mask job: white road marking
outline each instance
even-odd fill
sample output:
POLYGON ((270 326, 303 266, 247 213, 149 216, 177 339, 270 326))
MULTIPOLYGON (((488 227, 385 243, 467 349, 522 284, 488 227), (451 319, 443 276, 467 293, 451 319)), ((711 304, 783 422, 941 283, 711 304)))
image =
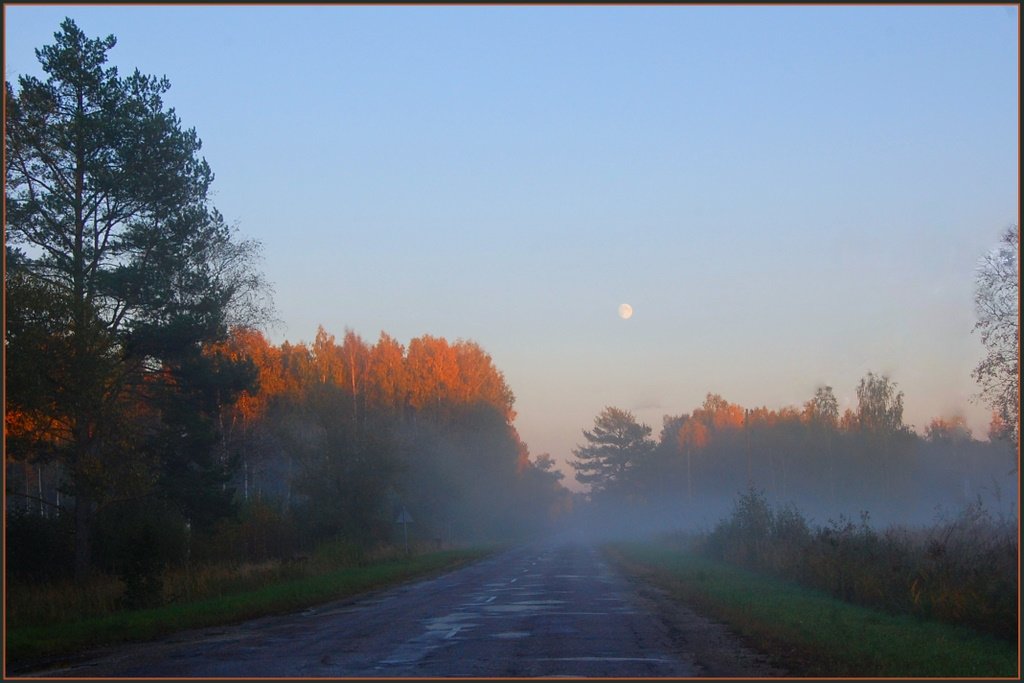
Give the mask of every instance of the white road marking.
POLYGON ((666 663, 673 662, 669 659, 660 657, 610 657, 583 656, 579 657, 547 658, 537 658, 533 661, 566 661, 589 662, 643 662, 666 663))
POLYGON ((492 636, 493 638, 506 639, 517 639, 529 637, 531 634, 528 632, 515 631, 511 632, 506 632, 494 634, 492 636))

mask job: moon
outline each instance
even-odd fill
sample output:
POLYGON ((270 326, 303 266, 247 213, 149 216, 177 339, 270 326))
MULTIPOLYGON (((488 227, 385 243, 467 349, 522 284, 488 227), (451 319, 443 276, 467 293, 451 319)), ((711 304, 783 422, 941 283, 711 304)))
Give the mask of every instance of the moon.
POLYGON ((620 318, 624 319, 628 319, 632 316, 633 312, 632 306, 626 303, 624 303, 619 305, 618 310, 618 314, 620 318))

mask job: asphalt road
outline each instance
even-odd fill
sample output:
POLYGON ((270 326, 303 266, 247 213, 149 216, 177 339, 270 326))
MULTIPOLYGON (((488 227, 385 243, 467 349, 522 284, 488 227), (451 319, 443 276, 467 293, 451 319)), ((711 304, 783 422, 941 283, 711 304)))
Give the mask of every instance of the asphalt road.
POLYGON ((289 615, 262 618, 234 626, 190 631, 155 642, 121 647, 67 667, 22 675, 53 677, 272 677, 524 677, 547 676, 588 677, 683 677, 696 675, 695 665, 674 640, 664 622, 644 608, 628 581, 616 573, 592 546, 566 543, 531 546, 508 551, 439 577, 289 615))

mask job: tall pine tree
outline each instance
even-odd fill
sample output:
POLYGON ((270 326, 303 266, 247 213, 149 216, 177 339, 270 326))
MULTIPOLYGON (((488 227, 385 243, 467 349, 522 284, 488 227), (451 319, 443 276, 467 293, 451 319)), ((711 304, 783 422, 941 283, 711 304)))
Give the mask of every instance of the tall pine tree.
POLYGON ((158 454, 136 448, 149 423, 162 420, 160 406, 145 404, 156 386, 165 390, 181 385, 177 377, 203 345, 224 335, 229 324, 262 314, 262 277, 251 268, 259 245, 236 241, 220 215, 207 202, 213 173, 199 154, 201 143, 194 130, 183 128, 173 109, 165 109, 161 97, 169 88, 168 80, 138 73, 123 77, 105 63, 116 38, 88 39, 71 19, 64 20, 53 44, 36 51, 47 80, 21 76, 16 89, 6 82, 6 234, 10 282, 18 284, 11 307, 33 307, 12 312, 18 323, 7 333, 7 363, 18 368, 7 388, 8 409, 46 417, 36 422, 49 424, 75 507, 75 571, 80 579, 90 570, 90 529, 98 506, 126 494, 125 483, 133 482, 132 496, 151 486, 163 468, 158 454))

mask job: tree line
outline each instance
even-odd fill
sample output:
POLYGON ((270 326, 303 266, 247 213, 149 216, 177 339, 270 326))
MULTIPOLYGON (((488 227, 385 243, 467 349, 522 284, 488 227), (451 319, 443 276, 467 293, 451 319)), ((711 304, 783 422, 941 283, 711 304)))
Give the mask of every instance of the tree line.
POLYGON ((583 430, 583 443, 574 450, 573 466, 578 482, 590 485, 592 503, 598 508, 658 511, 669 526, 695 524, 713 510, 722 513, 737 493, 754 488, 781 502, 793 501, 819 514, 854 514, 867 509, 878 519, 925 521, 940 506, 953 508, 974 502, 979 496, 1009 512, 1016 500, 1015 457, 1011 444, 996 438, 1005 432, 999 413, 994 414, 989 442, 976 440, 962 417, 934 418, 920 435, 903 422, 903 393, 889 377, 868 372, 856 386, 858 405, 841 413, 832 387, 823 386, 799 408, 746 408, 709 392, 702 405, 687 413, 665 416, 658 438, 628 410, 607 406, 595 419, 593 430, 583 430))
POLYGON ((423 537, 442 539, 455 533, 464 539, 513 535, 545 525, 567 501, 549 458, 532 458, 514 426, 514 396, 488 353, 475 342, 422 335, 405 346, 383 331, 372 346, 349 329, 340 342, 321 327, 312 343, 271 345, 258 330, 238 330, 214 352, 252 360, 257 370, 259 390, 245 391, 224 417, 224 448, 240 461, 234 483, 243 501, 272 499, 318 525, 317 536, 340 534, 367 542, 389 537, 398 510, 405 507, 423 537))
MULTIPOLYGON (((407 348, 384 332, 372 346, 350 329, 339 342, 321 327, 312 343, 272 345, 259 330, 235 327, 223 340, 203 346, 204 367, 237 367, 250 382, 208 418, 203 439, 191 439, 192 448, 203 448, 205 470, 171 455, 160 441, 135 443, 134 447, 161 466, 158 477, 127 482, 111 475, 97 510, 99 546, 92 562, 101 569, 124 573, 140 540, 165 563, 184 561, 187 553, 194 561, 292 557, 326 541, 341 541, 357 549, 395 541, 400 532, 395 520, 402 509, 413 521, 413 539, 435 543, 521 538, 545 530, 570 509, 571 499, 547 455, 533 459, 513 426, 515 398, 491 358, 476 342, 423 336, 411 340, 407 348)), ((15 512, 15 539, 46 526, 40 517, 58 526, 75 500, 67 495, 67 461, 58 450, 12 449, 8 470, 9 511, 15 512), (43 472, 51 479, 44 488, 43 472)), ((59 535, 47 546, 42 537, 9 548, 15 569, 35 567, 44 560, 21 559, 21 551, 53 557, 63 555, 59 535)), ((139 408, 152 419, 180 426, 193 409, 180 404, 168 414, 160 403, 139 408)), ((110 467, 120 470, 122 453, 109 452, 110 467)), ((23 419, 15 409, 8 422, 23 419)))

